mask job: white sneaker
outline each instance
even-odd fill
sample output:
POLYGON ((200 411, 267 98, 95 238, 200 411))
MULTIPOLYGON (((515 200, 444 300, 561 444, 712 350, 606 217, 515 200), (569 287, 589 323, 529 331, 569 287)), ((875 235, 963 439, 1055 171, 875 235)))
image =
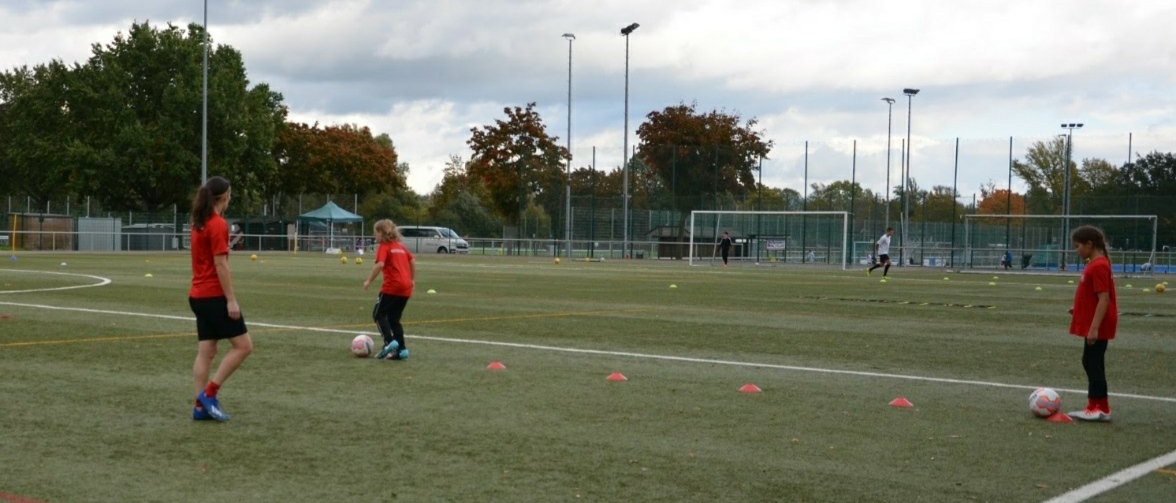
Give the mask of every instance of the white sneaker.
POLYGON ((1070 412, 1068 415, 1073 418, 1084 421, 1103 422, 1107 422, 1111 421, 1111 417, 1110 413, 1106 413, 1099 410, 1085 409, 1085 410, 1070 412))

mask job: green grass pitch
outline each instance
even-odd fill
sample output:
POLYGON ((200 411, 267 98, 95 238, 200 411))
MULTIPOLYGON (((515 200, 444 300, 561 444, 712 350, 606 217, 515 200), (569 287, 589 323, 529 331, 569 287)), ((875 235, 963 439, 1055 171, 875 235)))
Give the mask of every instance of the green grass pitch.
MULTIPOLYGON (((255 352, 225 385, 220 400, 233 419, 223 424, 190 420, 195 335, 186 300, 190 269, 187 254, 22 254, 0 267, 0 500, 60 501, 768 501, 843 502, 1042 501, 1176 449, 1176 294, 1142 292, 1164 278, 1119 278, 1120 327, 1107 355, 1114 423, 1056 424, 1030 416, 1026 398, 1035 385, 1059 388, 1065 411, 1085 406, 1080 340, 1066 334, 1075 277, 974 274, 895 268, 887 284, 862 272, 770 266, 696 267, 669 261, 553 262, 536 258, 419 255, 417 290, 404 316, 412 358, 401 363, 354 358, 347 349, 355 333, 376 333, 369 317, 375 293, 360 288, 369 267, 315 254, 234 255, 232 265, 238 296, 255 342, 255 352), (915 404, 905 409, 887 405, 901 395, 915 404), (738 392, 748 382, 761 387, 762 393, 738 392), (615 371, 629 377, 624 383, 605 379, 615 371), (486 370, 492 361, 502 361, 506 370, 486 370)), ((1176 469, 1168 466, 1100 495, 1093 501, 1171 501, 1176 493, 1176 469)))

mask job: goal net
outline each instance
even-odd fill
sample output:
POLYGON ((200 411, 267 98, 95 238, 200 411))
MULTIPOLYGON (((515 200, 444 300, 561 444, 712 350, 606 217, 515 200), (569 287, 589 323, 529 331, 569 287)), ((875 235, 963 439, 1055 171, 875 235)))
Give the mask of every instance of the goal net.
POLYGON ((962 257, 958 257, 957 270, 980 269, 1003 269, 1045 271, 1078 271, 1081 261, 1074 251, 1068 234, 1080 226, 1091 225, 1100 228, 1106 236, 1113 266, 1117 272, 1150 274, 1154 272, 1158 220, 1155 215, 1071 215, 1067 217, 1059 215, 964 215, 964 248, 962 257))
POLYGON ((732 243, 728 262, 733 265, 750 264, 812 264, 835 265, 845 269, 850 260, 849 225, 849 212, 836 211, 700 211, 692 211, 685 231, 689 240, 688 252, 690 265, 723 265, 719 245, 724 232, 729 233, 732 243))

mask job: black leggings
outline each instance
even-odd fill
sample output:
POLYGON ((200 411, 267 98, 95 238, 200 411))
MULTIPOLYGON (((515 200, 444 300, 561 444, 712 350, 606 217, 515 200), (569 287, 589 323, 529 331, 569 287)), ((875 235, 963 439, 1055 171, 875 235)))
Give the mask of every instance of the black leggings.
POLYGON ((1095 399, 1102 399, 1108 396, 1106 375, 1105 374, 1105 354, 1108 344, 1108 340, 1099 340, 1092 344, 1084 344, 1084 348, 1082 362, 1089 381, 1088 398, 1095 399))
POLYGON ((409 298, 396 296, 380 293, 373 310, 373 318, 383 338, 385 346, 395 339, 401 349, 406 348, 404 337, 404 330, 400 321, 409 298))
POLYGON ((728 264, 729 250, 725 248, 721 248, 721 253, 722 259, 724 264, 728 264))

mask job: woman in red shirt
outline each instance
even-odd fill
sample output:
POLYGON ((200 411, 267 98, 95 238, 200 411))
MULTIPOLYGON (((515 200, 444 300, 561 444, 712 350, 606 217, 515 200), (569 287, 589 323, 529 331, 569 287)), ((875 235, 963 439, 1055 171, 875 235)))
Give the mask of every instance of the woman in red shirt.
POLYGON ((409 355, 404 338, 404 330, 400 321, 407 303, 413 292, 415 276, 415 262, 413 256, 400 242, 401 237, 392 220, 384 219, 374 224, 374 233, 379 244, 375 257, 375 264, 370 274, 363 284, 365 291, 377 275, 383 274, 383 283, 373 313, 373 318, 383 338, 384 346, 376 357, 380 359, 401 360, 407 359, 409 355))
POLYGON ((192 280, 189 295, 190 306, 196 317, 198 341, 198 351, 193 368, 196 396, 193 419, 227 421, 230 417, 221 410, 217 396, 220 387, 251 353, 253 346, 233 289, 228 261, 229 251, 229 228, 222 215, 231 200, 231 184, 223 177, 212 177, 196 192, 191 213, 191 244, 192 280), (213 378, 209 380, 210 369, 218 348, 218 342, 223 339, 229 340, 231 347, 220 363, 213 378))
POLYGON ((1070 413, 1073 418, 1090 421, 1111 421, 1111 411, 1109 406, 1105 368, 1105 354, 1108 342, 1116 336, 1118 312, 1113 276, 1105 238, 1101 230, 1092 226, 1083 226, 1074 230, 1071 236, 1077 255, 1087 262, 1076 291, 1073 306, 1070 310, 1072 317, 1070 333, 1085 339, 1082 363, 1088 378, 1088 404, 1084 410, 1070 413))

